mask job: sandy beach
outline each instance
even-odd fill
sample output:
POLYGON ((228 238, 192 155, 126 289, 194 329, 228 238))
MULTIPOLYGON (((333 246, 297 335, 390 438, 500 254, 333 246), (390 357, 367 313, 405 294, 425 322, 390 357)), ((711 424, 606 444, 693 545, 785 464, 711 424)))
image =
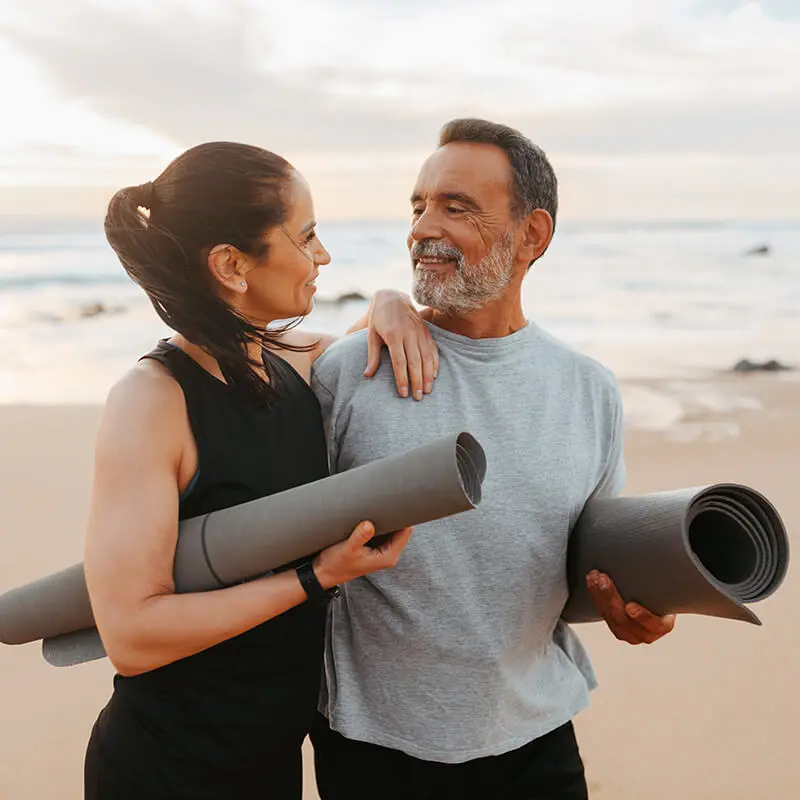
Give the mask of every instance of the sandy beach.
MULTIPOLYGON (((617 642, 602 625, 581 626, 579 632, 590 649, 601 683, 590 708, 576 721, 593 797, 602 800, 726 800, 800 796, 800 765, 795 738, 800 709, 795 677, 800 673, 800 641, 793 609, 800 604, 800 586, 796 564, 777 595, 754 607, 764 627, 696 617, 681 617, 674 635, 651 647, 634 648, 617 642)), ((755 400, 749 404, 736 404, 710 415, 707 410, 686 417, 677 432, 630 429, 627 436, 628 494, 729 480, 747 483, 764 492, 780 509, 791 535, 800 527, 800 495, 797 486, 800 446, 800 383, 790 375, 708 376, 719 396, 743 394, 755 400)), ((2 534, 0 592, 80 560, 92 463, 92 447, 99 414, 98 407, 0 406, 0 530, 2 534)), ((110 693, 112 670, 106 661, 60 671, 43 662, 38 643, 19 647, 0 647, 0 799, 5 800, 70 800, 82 797, 82 755, 93 720, 110 693)), ((316 798, 309 766, 306 798, 316 798)))

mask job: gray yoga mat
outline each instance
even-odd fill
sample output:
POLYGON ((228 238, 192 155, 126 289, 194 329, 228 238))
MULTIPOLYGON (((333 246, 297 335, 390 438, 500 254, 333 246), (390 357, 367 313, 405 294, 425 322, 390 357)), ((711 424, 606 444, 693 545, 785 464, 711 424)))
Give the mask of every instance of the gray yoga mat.
MULTIPOLYGON (((174 565, 176 592, 208 591, 255 578, 346 538, 362 519, 373 521, 377 536, 472 509, 479 504, 486 467, 485 453, 478 442, 468 433, 459 433, 303 486, 181 522, 179 529, 174 565)), ((78 663, 105 655, 95 629, 81 563, 8 592, 0 598, 0 641, 15 645, 44 638, 44 654, 49 662, 59 666, 78 663)))
POLYGON ((657 614, 688 613, 720 617, 760 624, 760 620, 745 604, 757 602, 772 594, 782 583, 788 566, 789 550, 787 533, 777 510, 763 495, 748 487, 736 484, 720 484, 638 496, 592 500, 586 505, 571 535, 568 556, 569 599, 561 617, 569 623, 595 622, 601 618, 586 586, 585 577, 594 568, 611 576, 625 602, 635 601, 657 614))

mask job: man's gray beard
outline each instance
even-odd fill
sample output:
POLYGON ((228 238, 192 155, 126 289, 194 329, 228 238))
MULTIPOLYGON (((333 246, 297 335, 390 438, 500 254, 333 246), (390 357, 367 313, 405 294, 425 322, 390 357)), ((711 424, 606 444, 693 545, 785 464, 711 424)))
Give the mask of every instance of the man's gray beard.
POLYGON ((458 259, 456 274, 443 275, 434 270, 414 268, 413 291, 414 299, 419 303, 444 313, 455 314, 465 314, 476 310, 500 298, 510 283, 514 270, 513 247, 513 235, 509 232, 499 239, 492 247, 489 253, 476 265, 468 264, 462 254, 458 259))

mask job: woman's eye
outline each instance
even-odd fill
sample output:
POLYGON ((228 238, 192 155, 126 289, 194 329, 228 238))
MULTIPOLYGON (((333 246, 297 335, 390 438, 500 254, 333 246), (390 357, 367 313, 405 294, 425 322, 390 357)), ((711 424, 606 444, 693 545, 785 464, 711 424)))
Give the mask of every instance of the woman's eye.
POLYGON ((305 244, 309 244, 316 238, 317 234, 316 230, 312 230, 307 236, 305 240, 305 244))
POLYGON ((413 208, 412 211, 412 216, 417 217, 421 216, 422 212, 423 214, 423 209, 419 208, 413 208))

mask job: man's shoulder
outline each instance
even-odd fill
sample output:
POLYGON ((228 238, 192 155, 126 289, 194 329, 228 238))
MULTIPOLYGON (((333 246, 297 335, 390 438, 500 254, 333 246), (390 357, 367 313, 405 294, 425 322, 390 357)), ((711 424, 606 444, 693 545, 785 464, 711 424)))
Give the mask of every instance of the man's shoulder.
POLYGON ((312 368, 312 379, 322 383, 325 387, 331 389, 333 385, 343 379, 362 374, 367 365, 367 331, 363 330, 348 335, 333 342, 315 361, 312 368))
POLYGON ((540 345, 544 350, 547 358, 551 359, 561 369, 567 368, 573 371, 581 381, 616 396, 619 392, 618 381, 612 370, 601 362, 586 354, 552 334, 539 328, 539 335, 540 345))

